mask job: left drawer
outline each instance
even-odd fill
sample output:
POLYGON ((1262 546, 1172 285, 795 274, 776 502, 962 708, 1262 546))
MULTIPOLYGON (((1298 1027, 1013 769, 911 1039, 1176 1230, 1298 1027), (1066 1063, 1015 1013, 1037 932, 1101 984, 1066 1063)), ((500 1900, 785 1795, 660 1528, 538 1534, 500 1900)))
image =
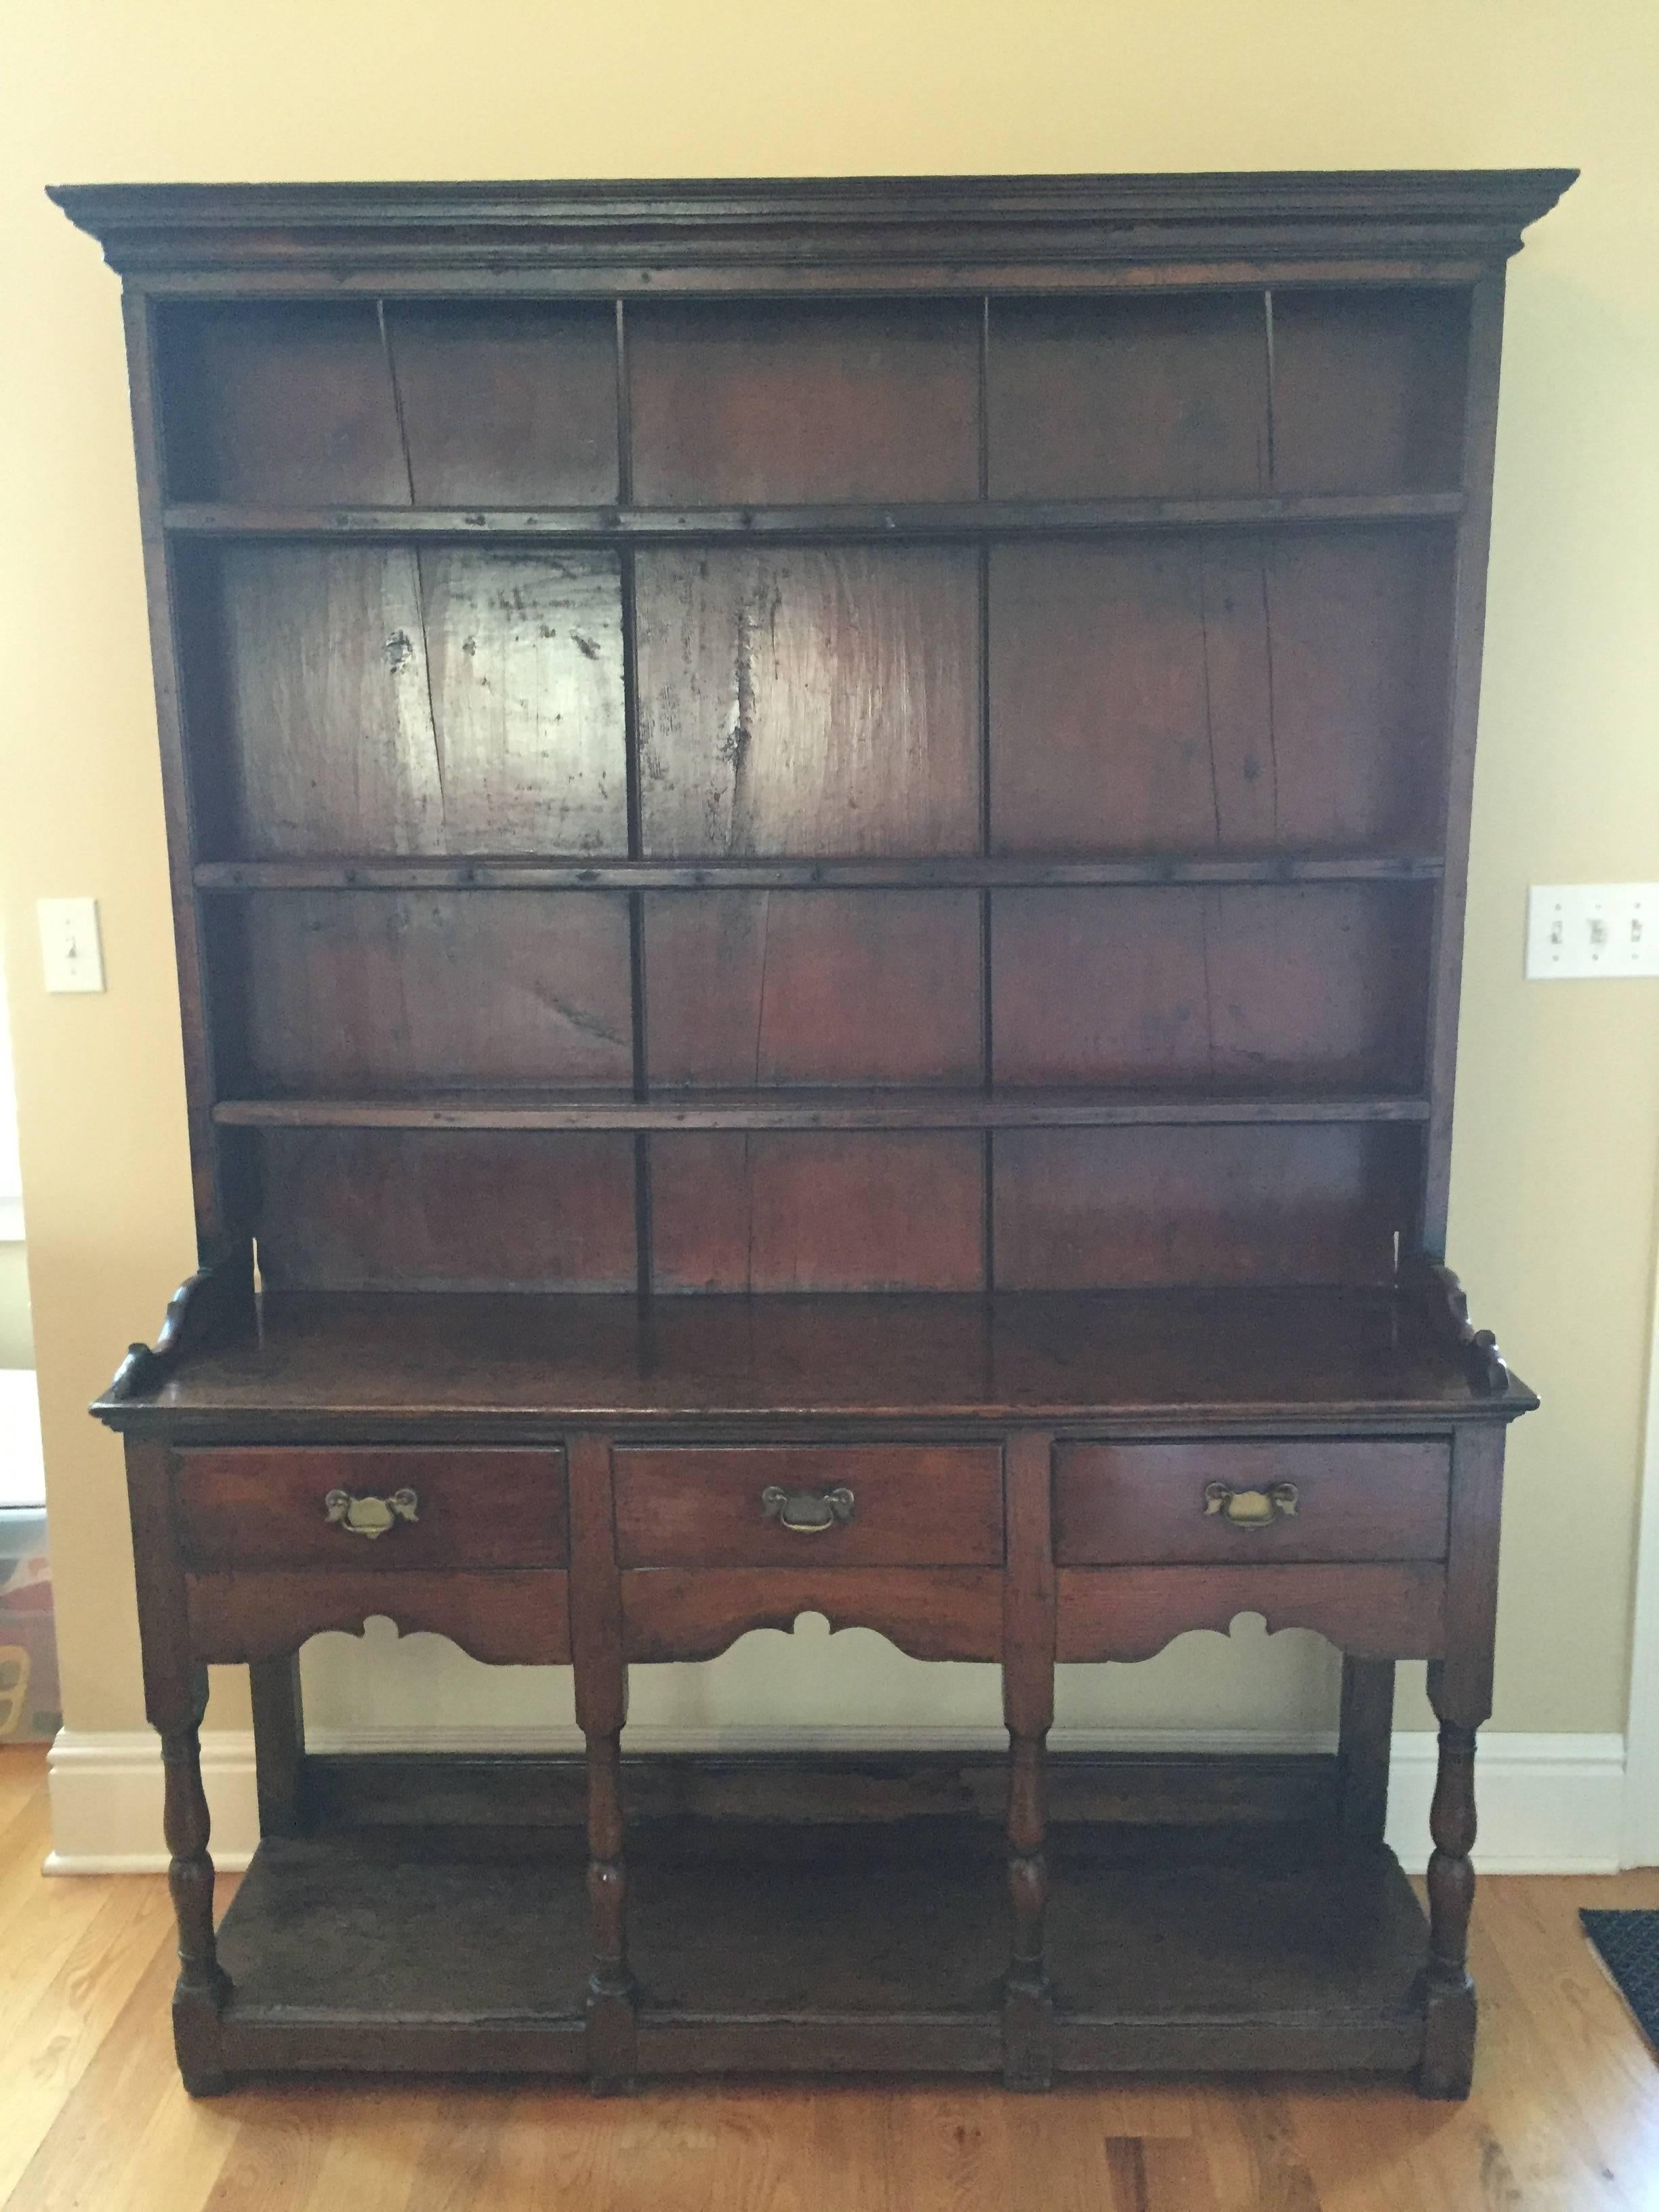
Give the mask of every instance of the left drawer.
POLYGON ((179 1539, 186 1565, 198 1572, 323 1567, 397 1571, 562 1567, 568 1558, 567 1474, 563 1450, 498 1448, 435 1450, 305 1447, 192 1448, 178 1453, 175 1495, 179 1539))

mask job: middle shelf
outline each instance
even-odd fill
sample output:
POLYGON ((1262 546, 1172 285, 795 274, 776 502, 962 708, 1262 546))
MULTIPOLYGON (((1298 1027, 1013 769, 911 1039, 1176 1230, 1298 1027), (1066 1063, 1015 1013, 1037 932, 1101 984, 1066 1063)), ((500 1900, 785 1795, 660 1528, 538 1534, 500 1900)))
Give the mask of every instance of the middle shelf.
POLYGON ((654 1130, 937 1130, 1243 1123, 1421 1122, 1431 1116, 1430 1101, 1420 1096, 1382 1092, 1141 1090, 1097 1087, 981 1089, 915 1086, 872 1089, 684 1091, 641 1098, 629 1092, 480 1088, 365 1097, 288 1094, 224 1098, 212 1110, 220 1126, 249 1127, 468 1128, 549 1132, 654 1130))

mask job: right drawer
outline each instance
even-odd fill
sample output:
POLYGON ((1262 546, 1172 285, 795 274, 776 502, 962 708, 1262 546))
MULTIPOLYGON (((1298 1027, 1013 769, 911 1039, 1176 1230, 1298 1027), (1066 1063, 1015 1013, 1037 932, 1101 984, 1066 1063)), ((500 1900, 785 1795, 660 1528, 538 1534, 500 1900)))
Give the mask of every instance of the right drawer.
POLYGON ((1054 1467, 1054 1556, 1066 1566, 1287 1562, 1435 1561, 1446 1557, 1450 1449, 1432 1441, 1334 1442, 1267 1441, 1066 1444, 1057 1448, 1054 1467))

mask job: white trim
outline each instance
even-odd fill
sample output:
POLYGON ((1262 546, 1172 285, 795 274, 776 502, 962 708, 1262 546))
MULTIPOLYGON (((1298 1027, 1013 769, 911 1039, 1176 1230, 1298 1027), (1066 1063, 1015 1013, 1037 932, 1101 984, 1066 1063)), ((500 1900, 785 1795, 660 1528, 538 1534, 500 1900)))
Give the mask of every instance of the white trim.
POLYGON ((21 1195, 0 1193, 0 1243, 21 1243, 25 1241, 23 1203, 21 1195))
POLYGON ((1647 1397, 1644 1461, 1636 1545, 1636 1564, 1627 1736, 1626 1793, 1621 1854, 1627 1866, 1659 1865, 1659 1277, 1656 1273, 1647 1397))
MULTIPOLYGON (((1619 1869, 1625 1790, 1624 1741, 1617 1735, 1490 1733, 1482 1737, 1477 1778, 1481 1823, 1475 1863, 1484 1873, 1607 1874, 1619 1869)), ((99 1735, 64 1730, 48 1755, 55 1847, 46 1865, 49 1873, 154 1872, 167 1865, 160 1838, 162 1777, 157 1739, 148 1730, 99 1735)), ((869 1728, 685 1729, 635 1727, 627 1732, 629 1750, 728 1753, 787 1750, 855 1753, 1000 1748, 1007 1740, 1000 1729, 869 1728)), ((213 1822, 215 1863, 228 1872, 246 1867, 258 1838, 252 1734, 214 1730, 203 1735, 203 1775, 213 1822)), ((574 1752, 582 1743, 575 1729, 478 1727, 454 1729, 377 1729, 310 1732, 309 1747, 320 1752, 574 1752)), ((1055 1729, 1049 1741, 1058 1752, 1279 1753, 1331 1751, 1335 1739, 1324 1734, 1055 1729)), ((1408 1871, 1420 1871, 1426 1861, 1436 1743, 1429 1733, 1395 1735, 1389 1838, 1408 1871)))

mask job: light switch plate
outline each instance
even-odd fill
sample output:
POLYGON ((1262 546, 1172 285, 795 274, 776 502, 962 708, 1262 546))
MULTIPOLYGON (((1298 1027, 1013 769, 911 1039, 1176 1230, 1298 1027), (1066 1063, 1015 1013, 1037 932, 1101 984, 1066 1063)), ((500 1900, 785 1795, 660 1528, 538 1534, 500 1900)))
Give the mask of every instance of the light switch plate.
POLYGON ((1533 981, 1659 975, 1659 882, 1533 886, 1529 895, 1525 975, 1533 981))
POLYGON ((96 900, 88 898, 45 898, 37 902, 46 991, 49 993, 100 993, 106 988, 96 900))

